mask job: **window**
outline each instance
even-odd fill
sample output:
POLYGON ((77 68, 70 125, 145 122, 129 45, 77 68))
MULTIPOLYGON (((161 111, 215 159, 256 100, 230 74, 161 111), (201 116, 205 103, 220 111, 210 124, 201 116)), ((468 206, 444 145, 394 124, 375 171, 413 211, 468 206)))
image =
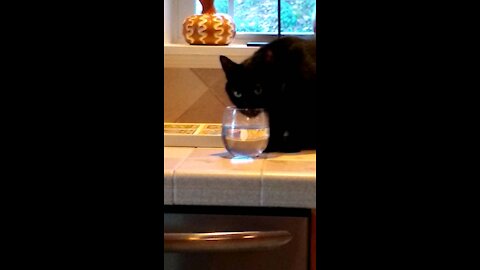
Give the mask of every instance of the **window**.
MULTIPOLYGON (((274 36, 278 35, 279 25, 281 35, 313 35, 313 27, 315 16, 316 0, 266 0, 262 1, 254 0, 216 0, 215 5, 217 12, 230 14, 234 19, 237 30, 237 37, 244 41, 256 41, 267 36, 274 36), (277 11, 280 3, 280 12, 277 11), (278 22, 280 16, 280 25, 278 22)), ((200 15, 202 8, 200 2, 196 0, 195 9, 196 13, 200 15)))
MULTIPOLYGON (((268 42, 278 37, 278 0, 215 0, 215 5, 217 12, 230 14, 234 18, 237 29, 237 34, 230 46, 191 46, 186 43, 182 34, 182 27, 184 19, 193 14, 200 14, 202 8, 199 0, 164 0, 164 67, 169 68, 221 68, 217 55, 225 55, 238 62, 248 57, 256 51, 259 47, 247 47, 247 43, 253 41, 268 42)), ((280 29, 282 35, 295 35, 300 36, 313 35, 313 23, 315 15, 316 0, 281 0, 280 5, 280 29)))

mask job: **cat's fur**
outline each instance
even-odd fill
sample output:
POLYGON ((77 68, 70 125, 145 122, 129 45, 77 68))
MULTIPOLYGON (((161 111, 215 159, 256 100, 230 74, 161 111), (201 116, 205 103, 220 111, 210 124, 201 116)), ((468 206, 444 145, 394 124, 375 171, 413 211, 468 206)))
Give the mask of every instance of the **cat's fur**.
POLYGON ((316 80, 316 40, 290 37, 283 37, 263 46, 249 58, 239 64, 235 63, 225 56, 220 56, 220 62, 227 78, 226 91, 230 99, 235 106, 243 108, 265 108, 269 114, 270 124, 270 139, 266 151, 295 152, 304 149, 316 149, 316 80))

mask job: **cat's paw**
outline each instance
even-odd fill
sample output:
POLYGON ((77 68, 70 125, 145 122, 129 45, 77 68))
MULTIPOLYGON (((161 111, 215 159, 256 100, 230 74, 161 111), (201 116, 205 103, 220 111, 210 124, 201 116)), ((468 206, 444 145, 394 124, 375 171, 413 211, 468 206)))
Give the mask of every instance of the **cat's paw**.
POLYGON ((278 148, 276 147, 271 146, 267 146, 267 148, 262 152, 267 153, 278 152, 278 148))
POLYGON ((300 147, 296 146, 288 145, 284 145, 280 150, 280 152, 287 153, 296 153, 301 151, 302 149, 300 147))
POLYGON ((301 148, 297 146, 285 144, 278 145, 272 144, 273 145, 268 145, 266 149, 263 151, 266 153, 276 152, 289 153, 293 153, 300 152, 301 150, 301 148))

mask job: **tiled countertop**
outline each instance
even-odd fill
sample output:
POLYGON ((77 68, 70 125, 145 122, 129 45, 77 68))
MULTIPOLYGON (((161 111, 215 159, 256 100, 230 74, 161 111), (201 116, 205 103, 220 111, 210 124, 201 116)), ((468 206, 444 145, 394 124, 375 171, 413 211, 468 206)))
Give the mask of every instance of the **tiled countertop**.
POLYGON ((316 151, 311 151, 289 154, 273 153, 265 154, 259 158, 250 161, 232 159, 230 155, 222 148, 199 148, 177 147, 164 147, 164 205, 204 205, 227 206, 290 207, 303 208, 316 208, 316 151))

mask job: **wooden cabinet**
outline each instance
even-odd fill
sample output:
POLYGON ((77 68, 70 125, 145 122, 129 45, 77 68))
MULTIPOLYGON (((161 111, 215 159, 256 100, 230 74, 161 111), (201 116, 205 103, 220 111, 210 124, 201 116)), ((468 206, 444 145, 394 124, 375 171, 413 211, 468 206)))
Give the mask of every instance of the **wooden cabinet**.
POLYGON ((317 231, 316 222, 316 209, 312 209, 311 212, 311 217, 310 224, 311 228, 310 233, 310 269, 312 270, 316 270, 316 229, 317 231))

